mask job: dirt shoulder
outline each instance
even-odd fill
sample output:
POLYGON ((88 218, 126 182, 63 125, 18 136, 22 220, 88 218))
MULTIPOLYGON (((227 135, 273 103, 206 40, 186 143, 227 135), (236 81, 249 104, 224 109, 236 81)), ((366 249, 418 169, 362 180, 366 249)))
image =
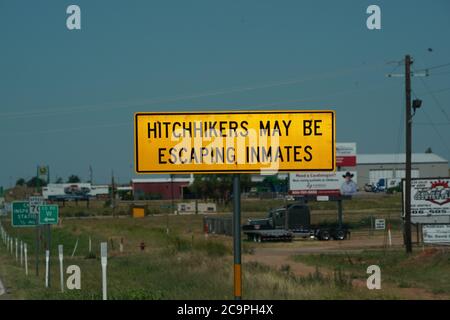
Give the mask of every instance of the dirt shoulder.
MULTIPOLYGON (((380 245, 380 237, 360 239, 358 237, 351 240, 343 241, 336 241, 320 242, 322 241, 306 242, 299 241, 294 242, 287 247, 280 243, 269 244, 269 247, 257 247, 253 248, 253 254, 248 254, 243 257, 244 263, 251 262, 257 262, 271 267, 279 271, 289 265, 289 270, 295 275, 301 277, 305 277, 315 273, 317 269, 316 267, 293 259, 292 257, 297 255, 320 254, 356 254, 365 250, 376 249, 381 249, 385 246, 382 241, 380 245)), ((435 294, 423 288, 411 287, 403 288, 391 283, 383 283, 382 288, 386 293, 399 299, 450 299, 449 294, 435 294)), ((352 287, 364 289, 367 288, 366 283, 367 279, 360 278, 356 278, 352 280, 352 287)), ((332 278, 334 273, 333 268, 328 268, 320 267, 319 270, 322 275, 332 278)), ((401 237, 397 234, 393 240, 395 246, 401 247, 401 237)))

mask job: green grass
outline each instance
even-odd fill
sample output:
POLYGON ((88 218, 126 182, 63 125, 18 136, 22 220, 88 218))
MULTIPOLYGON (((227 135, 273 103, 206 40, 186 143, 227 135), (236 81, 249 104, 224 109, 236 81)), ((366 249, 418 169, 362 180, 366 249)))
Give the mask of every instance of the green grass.
POLYGON ((367 277, 366 271, 368 266, 373 265, 378 265, 381 269, 382 282, 388 284, 392 284, 402 288, 421 288, 434 293, 441 293, 450 294, 450 252, 439 250, 428 249, 423 252, 419 250, 413 254, 408 255, 402 251, 365 251, 359 254, 336 254, 298 255, 293 257, 294 261, 302 262, 314 266, 318 266, 324 268, 332 269, 338 266, 355 277, 363 279, 367 277))
MULTIPOLYGON (((109 258, 108 263, 108 294, 111 299, 233 299, 233 283, 232 242, 230 237, 210 236, 206 241, 201 232, 201 217, 191 216, 170 216, 169 226, 170 232, 166 234, 166 219, 163 215, 141 219, 122 218, 65 220, 62 227, 54 227, 52 232, 51 289, 44 288, 43 252, 41 250, 40 276, 35 276, 34 257, 31 251, 29 258, 29 276, 25 276, 24 271, 6 251, 4 245, 0 243, 0 277, 11 293, 5 297, 17 299, 101 299, 101 269, 99 255, 99 242, 108 241, 109 258), (64 267, 74 264, 81 268, 81 290, 60 292, 59 271, 59 263, 56 257, 58 244, 63 244, 65 249, 64 267), (88 250, 88 236, 92 239, 94 251, 90 258, 88 250), (119 252, 118 244, 123 237, 125 245, 123 254, 119 252), (77 238, 79 242, 74 258, 70 257, 77 238), (142 240, 146 245, 145 251, 141 252, 138 246, 142 240)), ((342 273, 328 277, 318 271, 310 276, 300 277, 294 275, 287 269, 277 270, 255 263, 245 263, 243 267, 243 296, 248 299, 380 299, 391 297, 385 294, 352 287, 347 276, 342 273)), ((27 241, 33 250, 34 229, 11 229, 4 220, 3 224, 9 233, 27 241)), ((247 243, 244 247, 244 252, 251 252, 251 245, 247 243)))

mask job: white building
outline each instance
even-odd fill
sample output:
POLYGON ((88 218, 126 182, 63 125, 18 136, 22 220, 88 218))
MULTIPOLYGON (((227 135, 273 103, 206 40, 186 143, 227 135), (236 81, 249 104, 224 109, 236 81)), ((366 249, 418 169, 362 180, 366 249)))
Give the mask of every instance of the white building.
MULTIPOLYGON (((367 183, 375 183, 382 178, 405 178, 405 165, 406 157, 404 153, 402 154, 357 154, 357 172, 358 178, 357 183, 360 190, 367 183)), ((425 177, 449 177, 449 169, 448 160, 445 159, 433 153, 414 153, 412 156, 412 178, 425 177)))

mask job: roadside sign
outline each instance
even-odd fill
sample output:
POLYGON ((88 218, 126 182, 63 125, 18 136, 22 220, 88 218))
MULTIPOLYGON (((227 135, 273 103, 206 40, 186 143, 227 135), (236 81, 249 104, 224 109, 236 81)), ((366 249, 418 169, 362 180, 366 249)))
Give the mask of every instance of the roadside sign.
POLYGON ((351 195, 357 192, 357 171, 348 171, 350 175, 349 179, 346 179, 347 171, 334 171, 336 172, 293 172, 289 173, 289 194, 296 195, 334 196, 345 195, 351 195))
POLYGON ((375 219, 375 230, 385 230, 386 226, 385 219, 375 219))
POLYGON ((39 224, 57 224, 58 222, 59 213, 59 209, 58 205, 43 205, 39 207, 39 224))
MULTIPOLYGON (((438 177, 436 178, 413 178, 411 181, 411 214, 412 222, 415 223, 432 224, 442 222, 450 222, 450 177, 438 177)), ((405 194, 403 191, 403 208, 405 207, 404 203, 405 199, 405 194)), ((405 190, 405 180, 403 180, 403 190, 405 190)), ((404 212, 402 214, 404 217, 404 212)))
POLYGON ((12 202, 12 216, 11 220, 13 228, 14 227, 32 227, 36 226, 36 215, 29 212, 29 202, 21 201, 23 202, 15 201, 17 202, 12 202))
POLYGON ((29 210, 31 214, 35 214, 38 215, 39 213, 39 207, 45 203, 45 201, 43 197, 41 196, 30 196, 29 199, 29 210))
POLYGON ((423 225, 422 230, 424 243, 431 243, 429 244, 438 243, 450 243, 450 225, 448 224, 436 224, 432 225, 423 225))
POLYGON ((150 113, 135 113, 135 168, 137 173, 236 173, 294 171, 334 171, 336 163, 335 128, 335 111, 306 111, 292 110, 290 111, 248 111, 176 113, 172 112, 150 113))
POLYGON ((337 167, 355 167, 356 165, 356 143, 336 143, 336 163, 337 167))

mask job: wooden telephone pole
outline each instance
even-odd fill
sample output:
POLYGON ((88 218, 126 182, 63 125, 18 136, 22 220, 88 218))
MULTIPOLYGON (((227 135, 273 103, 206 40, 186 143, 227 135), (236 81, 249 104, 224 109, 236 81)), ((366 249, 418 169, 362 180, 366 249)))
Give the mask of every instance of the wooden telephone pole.
POLYGON ((405 167, 405 182, 403 191, 404 197, 404 243, 407 253, 412 253, 411 224, 411 188, 412 146, 412 120, 417 108, 420 108, 422 101, 419 99, 414 100, 411 104, 411 76, 428 76, 428 70, 423 74, 415 73, 411 74, 411 66, 413 61, 410 55, 406 55, 404 60, 405 74, 388 74, 387 77, 405 77, 405 103, 406 107, 405 118, 405 131, 406 129, 405 138, 406 136, 405 145, 406 160, 405 167), (414 109, 414 113, 412 113, 412 109, 414 109))
POLYGON ((404 240, 407 254, 412 252, 411 227, 411 167, 412 139, 412 135, 411 92, 411 68, 412 61, 410 55, 405 55, 405 83, 406 111, 405 115, 406 143, 406 154, 405 177, 405 190, 403 191, 405 195, 405 213, 404 236, 404 240))

